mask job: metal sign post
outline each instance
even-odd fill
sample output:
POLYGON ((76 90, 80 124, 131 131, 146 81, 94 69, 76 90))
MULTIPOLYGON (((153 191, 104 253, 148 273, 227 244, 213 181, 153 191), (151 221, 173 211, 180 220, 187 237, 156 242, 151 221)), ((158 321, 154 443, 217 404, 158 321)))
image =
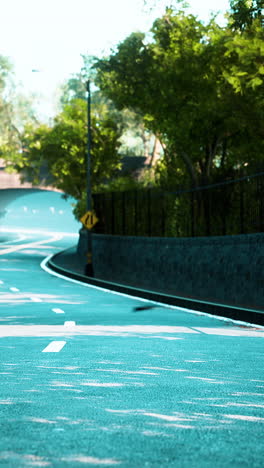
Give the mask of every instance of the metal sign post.
MULTIPOLYGON (((90 83, 90 79, 87 82, 87 125, 88 123, 87 132, 87 200, 86 202, 87 212, 92 212, 92 201, 91 178, 91 102, 90 83)), ((85 267, 85 275, 91 277, 95 276, 94 275, 92 257, 92 241, 91 226, 89 229, 88 225, 87 236, 87 259, 85 267)))

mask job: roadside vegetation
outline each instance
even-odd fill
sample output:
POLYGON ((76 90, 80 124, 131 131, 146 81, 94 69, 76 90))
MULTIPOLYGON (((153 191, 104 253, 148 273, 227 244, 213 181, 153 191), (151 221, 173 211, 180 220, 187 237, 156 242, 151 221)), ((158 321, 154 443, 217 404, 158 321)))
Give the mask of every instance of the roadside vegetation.
POLYGON ((29 102, 7 92, 13 68, 5 57, 0 57, 0 154, 10 168, 20 172, 24 178, 36 184, 43 183, 52 185, 80 201, 75 211, 77 217, 85 205, 86 179, 86 150, 87 124, 85 83, 88 77, 94 82, 92 97, 92 183, 94 192, 116 191, 147 187, 171 190, 181 186, 193 188, 260 172, 264 167, 264 21, 262 0, 231 0, 225 26, 219 25, 213 16, 207 24, 188 12, 180 1, 176 7, 167 8, 163 16, 157 18, 148 34, 134 32, 116 47, 109 56, 101 58, 84 57, 84 65, 82 70, 64 84, 61 94, 61 110, 50 126, 37 122, 29 102), (122 173, 122 157, 135 156, 146 156, 146 168, 138 174, 122 173))

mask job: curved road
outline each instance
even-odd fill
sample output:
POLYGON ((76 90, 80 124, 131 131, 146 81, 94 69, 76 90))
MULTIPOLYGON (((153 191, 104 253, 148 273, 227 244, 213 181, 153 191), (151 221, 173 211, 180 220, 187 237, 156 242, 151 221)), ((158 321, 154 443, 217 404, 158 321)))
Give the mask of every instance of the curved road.
POLYGON ((0 232, 0 354, 0 406, 1 412, 0 467, 73 467, 92 466, 205 468, 242 467, 263 467, 264 380, 263 367, 263 328, 212 317, 173 307, 162 306, 65 279, 48 270, 46 260, 49 255, 75 244, 79 225, 71 218, 71 204, 61 199, 59 194, 49 193, 25 194, 7 205, 0 232))

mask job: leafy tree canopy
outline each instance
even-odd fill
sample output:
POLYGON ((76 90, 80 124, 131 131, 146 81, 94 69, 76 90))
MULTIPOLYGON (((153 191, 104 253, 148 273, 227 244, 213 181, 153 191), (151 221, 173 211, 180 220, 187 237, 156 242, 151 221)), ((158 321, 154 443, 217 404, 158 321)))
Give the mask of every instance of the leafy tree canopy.
MULTIPOLYGON (((99 118, 101 114, 106 112, 110 113, 113 119, 117 123, 119 131, 121 132, 119 152, 122 156, 144 156, 148 157, 155 149, 155 142, 153 134, 147 129, 142 115, 129 109, 118 110, 112 101, 103 94, 100 89, 96 88, 92 82, 92 104, 93 110, 99 118)), ((83 58, 84 64, 81 72, 72 76, 61 88, 61 109, 66 104, 71 102, 74 98, 86 100, 86 91, 85 80, 87 76, 92 76, 94 80, 96 73, 92 68, 97 58, 88 56, 83 58)))
MULTIPOLYGON (((36 184, 43 183, 50 184, 79 200, 86 189, 86 152, 87 131, 86 118, 87 114, 86 101, 79 99, 73 99, 70 104, 66 104, 61 112, 55 119, 54 126, 51 128, 45 125, 36 126, 28 125, 22 139, 24 151, 14 165, 17 170, 21 171, 25 178, 36 184)), ((92 180, 93 188, 113 175, 120 165, 120 158, 118 154, 118 139, 120 135, 116 123, 107 112, 99 113, 93 112, 92 117, 92 180)))
POLYGON ((256 162, 263 163, 263 54, 263 29, 258 17, 253 19, 251 26, 242 32, 229 26, 222 28, 213 19, 206 25, 194 16, 186 13, 184 9, 177 10, 167 9, 163 17, 154 22, 151 32, 151 40, 142 33, 134 33, 124 40, 110 56, 97 61, 95 66, 97 71, 96 83, 108 98, 112 99, 119 109, 130 108, 142 114, 149 129, 158 135, 166 149, 165 161, 166 169, 182 175, 195 185, 225 176, 232 175, 234 170, 245 165, 253 168, 256 162))
POLYGON ((81 99, 85 100, 86 98, 86 90, 85 83, 83 80, 81 73, 73 76, 68 80, 64 83, 61 89, 61 95, 60 102, 62 109, 64 105, 68 104, 74 99, 81 99))
POLYGON ((242 31, 246 29, 251 27, 255 19, 259 19, 263 26, 264 15, 263 8, 264 8, 263 4, 263 0, 230 0, 231 12, 230 19, 229 19, 231 27, 238 29, 242 31))
POLYGON ((16 87, 14 77, 13 66, 7 57, 0 56, 0 157, 7 160, 16 158, 16 154, 21 150, 21 133, 26 123, 35 122, 36 120, 33 109, 33 100, 24 96, 16 87))
POLYGON ((12 66, 8 58, 0 55, 0 156, 3 157, 3 154, 7 148, 8 143, 13 146, 16 141, 15 129, 12 123, 12 118, 13 110, 12 105, 8 98, 11 90, 12 76, 12 66))

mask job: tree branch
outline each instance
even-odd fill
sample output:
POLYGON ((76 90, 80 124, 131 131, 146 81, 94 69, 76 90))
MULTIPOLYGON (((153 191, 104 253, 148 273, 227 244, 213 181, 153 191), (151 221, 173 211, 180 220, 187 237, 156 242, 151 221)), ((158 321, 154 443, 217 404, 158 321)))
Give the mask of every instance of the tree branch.
POLYGON ((198 181, 197 174, 190 158, 183 150, 180 154, 185 164, 190 175, 194 186, 197 187, 198 185, 198 181))

